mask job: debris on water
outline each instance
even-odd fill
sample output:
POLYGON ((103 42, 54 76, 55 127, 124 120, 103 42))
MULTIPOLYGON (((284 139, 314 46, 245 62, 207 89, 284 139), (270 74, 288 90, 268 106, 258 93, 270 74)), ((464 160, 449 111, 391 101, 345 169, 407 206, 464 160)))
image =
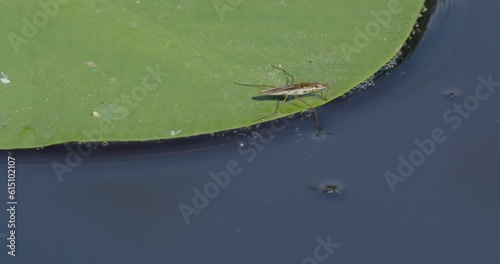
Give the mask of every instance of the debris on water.
POLYGON ((330 184, 326 185, 322 192, 326 194, 340 194, 340 192, 337 185, 328 185, 330 184))
POLYGON ((320 191, 325 194, 332 195, 334 195, 341 194, 340 187, 336 184, 322 184, 324 185, 314 186, 309 186, 310 189, 314 191, 320 191))

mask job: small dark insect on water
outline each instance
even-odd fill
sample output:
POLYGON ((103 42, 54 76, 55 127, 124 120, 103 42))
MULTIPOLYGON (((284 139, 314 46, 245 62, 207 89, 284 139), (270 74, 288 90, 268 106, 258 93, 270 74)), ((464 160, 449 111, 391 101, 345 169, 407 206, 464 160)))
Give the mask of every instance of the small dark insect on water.
POLYGON ((342 193, 340 191, 340 190, 339 186, 334 184, 325 184, 321 186, 309 186, 310 189, 314 191, 320 191, 325 194, 329 194, 334 195, 342 193))
POLYGON ((278 96, 285 96, 284 100, 279 104, 275 110, 277 114, 290 95, 294 99, 300 100, 312 110, 314 114, 316 126, 318 130, 318 135, 320 130, 321 130, 319 126, 317 112, 315 108, 298 96, 300 96, 316 92, 321 92, 321 96, 326 102, 326 99, 323 95, 323 90, 327 88, 329 85, 328 83, 312 82, 304 82, 294 83, 294 77, 284 69, 280 67, 277 67, 271 64, 272 67, 281 71, 287 76, 291 78, 292 84, 288 85, 280 86, 275 86, 259 84, 246 84, 234 82, 238 85, 256 87, 269 88, 261 91, 260 92, 261 95, 278 96))

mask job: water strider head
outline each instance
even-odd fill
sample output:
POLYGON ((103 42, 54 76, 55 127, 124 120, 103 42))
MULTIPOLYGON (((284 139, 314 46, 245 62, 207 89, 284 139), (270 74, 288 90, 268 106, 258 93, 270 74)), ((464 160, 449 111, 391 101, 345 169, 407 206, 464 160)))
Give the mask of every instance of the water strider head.
POLYGON ((310 82, 299 82, 301 83, 297 83, 306 87, 310 87, 314 90, 312 91, 320 91, 328 87, 329 85, 328 83, 310 82))

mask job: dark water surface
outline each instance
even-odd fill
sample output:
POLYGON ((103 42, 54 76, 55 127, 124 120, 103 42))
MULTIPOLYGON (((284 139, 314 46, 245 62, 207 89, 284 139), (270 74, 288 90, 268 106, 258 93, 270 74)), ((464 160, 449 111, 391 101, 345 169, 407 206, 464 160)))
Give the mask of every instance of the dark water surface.
POLYGON ((100 146, 77 166, 57 177, 51 165, 54 161, 65 165, 65 145, 38 151, 16 151, 12 153, 17 162, 16 258, 7 256, 5 179, 2 184, 0 240, 0 263, 343 263, 500 263, 500 86, 500 35, 497 28, 500 2, 495 0, 469 1, 440 1, 428 11, 432 14, 422 39, 408 58, 388 74, 376 79, 374 85, 318 109, 321 124, 326 128, 321 137, 316 139, 313 118, 298 116, 281 120, 272 126, 263 125, 250 131, 221 134, 207 142, 205 137, 158 143, 100 146), (194 194, 206 188, 212 198, 200 198, 194 194), (482 78, 498 83, 480 87, 482 78), (416 164, 413 169, 401 163, 400 159, 416 164), (220 188, 210 174, 219 176, 220 188), (321 190, 328 183, 331 193, 321 190), (453 105, 466 103, 463 109, 453 105), (422 145, 426 153, 419 148, 415 141, 422 145), (186 218, 180 211, 179 206, 185 210, 186 218), (384 175, 389 175, 391 185, 384 175))

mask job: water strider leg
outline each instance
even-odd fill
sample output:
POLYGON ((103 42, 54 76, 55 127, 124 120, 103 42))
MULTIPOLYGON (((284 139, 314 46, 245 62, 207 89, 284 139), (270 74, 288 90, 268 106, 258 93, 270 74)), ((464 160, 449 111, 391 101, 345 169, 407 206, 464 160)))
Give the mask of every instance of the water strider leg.
POLYGON ((319 132, 322 130, 319 126, 318 117, 316 109, 306 102, 306 101, 299 97, 298 96, 294 96, 294 98, 298 99, 308 106, 309 108, 313 110, 314 118, 315 116, 315 121, 317 129, 317 135, 315 136, 319 136, 319 132))
POLYGON ((322 99, 322 100, 327 101, 327 98, 324 96, 323 91, 320 91, 321 95, 317 94, 317 92, 313 94, 316 96, 317 96, 322 99))
POLYGON ((234 84, 240 85, 243 86, 259 87, 273 88, 277 86, 266 85, 260 84, 262 85, 246 84, 234 82, 234 84))
POLYGON ((324 95, 323 90, 320 91, 322 99, 325 101, 327 101, 327 99, 324 95))
POLYGON ((274 66, 275 65, 269 64, 274 68, 280 70, 287 76, 291 77, 292 81, 292 86, 294 83, 294 76, 288 73, 287 71, 282 68, 274 66))
POLYGON ((285 95, 285 99, 283 101, 279 100, 277 106, 275 110, 274 114, 263 117, 257 120, 262 120, 274 115, 276 115, 279 111, 284 103, 285 103, 288 98, 289 95, 285 95))
POLYGON ((286 101, 289 95, 287 95, 289 94, 285 95, 285 99, 281 102, 282 103, 278 105, 275 111, 275 113, 278 113, 281 108, 286 101))

